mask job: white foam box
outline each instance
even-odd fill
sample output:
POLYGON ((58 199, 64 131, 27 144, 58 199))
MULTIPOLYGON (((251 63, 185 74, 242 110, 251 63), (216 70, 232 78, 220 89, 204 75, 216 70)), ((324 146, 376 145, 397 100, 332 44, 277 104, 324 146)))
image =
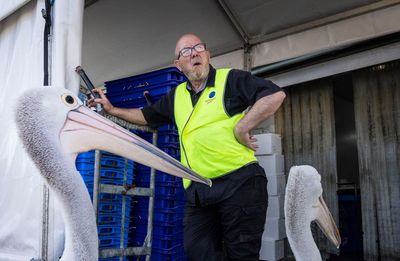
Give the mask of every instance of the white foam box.
POLYGON ((280 154, 273 154, 271 155, 262 155, 256 156, 257 159, 260 165, 264 168, 266 175, 278 175, 284 172, 284 156, 280 154))
POLYGON ((275 175, 267 175, 268 184, 267 185, 268 195, 271 196, 285 195, 286 182, 286 178, 284 174, 282 172, 281 174, 275 175))
POLYGON ((286 237, 285 224, 285 219, 281 218, 277 218, 267 217, 266 220, 263 236, 264 236, 271 239, 278 240, 282 239, 286 237))
POLYGON ((268 199, 267 218, 284 218, 284 197, 283 195, 281 196, 269 196, 268 199))
POLYGON ((284 240, 274 240, 267 238, 262 237, 262 240, 260 252, 260 260, 272 261, 276 261, 282 259, 284 256, 284 240))
POLYGON ((254 135, 254 136, 257 140, 256 145, 257 143, 258 147, 255 153, 256 156, 259 155, 282 154, 281 137, 280 135, 271 133, 265 133, 261 134, 254 135))

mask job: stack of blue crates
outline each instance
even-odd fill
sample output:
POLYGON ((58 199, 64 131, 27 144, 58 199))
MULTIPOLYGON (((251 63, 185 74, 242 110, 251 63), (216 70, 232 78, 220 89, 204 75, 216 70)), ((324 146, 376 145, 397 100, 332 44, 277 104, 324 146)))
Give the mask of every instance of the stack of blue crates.
MULTIPOLYGON (((155 179, 155 194, 153 224, 152 245, 152 256, 151 260, 155 261, 176 260, 186 260, 183 250, 183 216, 185 200, 182 179, 156 170, 155 179)), ((168 68, 119 80, 106 82, 107 96, 114 106, 128 108, 139 108, 147 105, 143 92, 148 91, 153 102, 159 99, 180 83, 186 80, 185 76, 175 68, 168 68)), ((131 219, 129 237, 129 246, 143 246, 147 233, 148 209, 149 198, 137 196, 133 198, 131 219)), ((158 135, 157 146, 162 150, 178 160, 180 159, 179 139, 177 130, 174 125, 164 125, 158 129, 158 135)), ((146 166, 137 164, 135 167, 135 184, 139 187, 149 187, 150 179, 150 168, 146 166)), ((153 133, 137 131, 132 131, 144 139, 152 143, 153 133)), ((144 260, 143 256, 138 260, 144 260)), ((136 257, 131 260, 137 260, 136 257)))
POLYGON ((148 91, 153 101, 160 99, 165 94, 182 82, 186 80, 185 76, 177 69, 172 67, 152 72, 130 77, 112 81, 105 82, 105 86, 107 89, 107 96, 108 98, 114 106, 125 108, 137 108, 146 106, 147 104, 146 100, 143 94, 144 91, 148 91))
MULTIPOLYGON (((128 196, 104 193, 100 193, 98 199, 98 223, 99 249, 114 248, 120 248, 121 244, 122 215, 123 197, 125 197, 125 211, 124 220, 123 247, 127 247, 128 243, 128 236, 131 210, 132 198, 128 196)), ((129 185, 133 184, 134 168, 134 162, 106 152, 102 152, 99 184, 122 185, 129 185), (126 172, 126 181, 123 180, 126 172)), ((92 151, 79 154, 76 160, 76 169, 80 172, 92 199, 93 199, 94 172, 95 152, 92 151)), ((103 261, 109 261, 120 260, 119 257, 113 258, 99 259, 103 261)))

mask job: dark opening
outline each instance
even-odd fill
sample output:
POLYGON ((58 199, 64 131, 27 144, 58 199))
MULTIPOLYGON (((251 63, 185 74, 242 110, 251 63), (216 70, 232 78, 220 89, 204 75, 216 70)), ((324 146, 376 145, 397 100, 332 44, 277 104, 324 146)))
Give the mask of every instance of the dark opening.
POLYGON ((353 90, 352 79, 351 72, 333 77, 333 87, 334 101, 337 163, 338 191, 339 217, 339 228, 342 239, 342 244, 340 248, 340 260, 363 260, 362 222, 361 215, 361 204, 359 184, 359 173, 358 156, 355 124, 353 90))

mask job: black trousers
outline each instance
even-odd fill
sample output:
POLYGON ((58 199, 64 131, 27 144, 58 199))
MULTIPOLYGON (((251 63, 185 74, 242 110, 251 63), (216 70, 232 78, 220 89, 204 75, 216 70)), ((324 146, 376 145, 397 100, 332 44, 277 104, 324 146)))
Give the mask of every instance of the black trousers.
POLYGON ((261 245, 261 239, 264 227, 268 202, 267 195, 267 181, 265 177, 261 176, 255 176, 246 181, 231 197, 218 203, 201 207, 199 206, 186 206, 184 221, 184 246, 186 254, 191 261, 234 260, 259 260, 259 253, 261 245))

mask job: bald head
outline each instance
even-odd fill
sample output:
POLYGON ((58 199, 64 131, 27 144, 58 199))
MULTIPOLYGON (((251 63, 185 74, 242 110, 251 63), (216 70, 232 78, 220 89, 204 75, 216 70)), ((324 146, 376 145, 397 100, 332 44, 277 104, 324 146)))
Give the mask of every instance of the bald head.
POLYGON ((181 49, 185 47, 190 47, 194 45, 193 43, 200 43, 202 42, 200 38, 197 36, 191 33, 189 33, 180 37, 176 44, 175 51, 175 57, 177 57, 178 56, 181 49))

